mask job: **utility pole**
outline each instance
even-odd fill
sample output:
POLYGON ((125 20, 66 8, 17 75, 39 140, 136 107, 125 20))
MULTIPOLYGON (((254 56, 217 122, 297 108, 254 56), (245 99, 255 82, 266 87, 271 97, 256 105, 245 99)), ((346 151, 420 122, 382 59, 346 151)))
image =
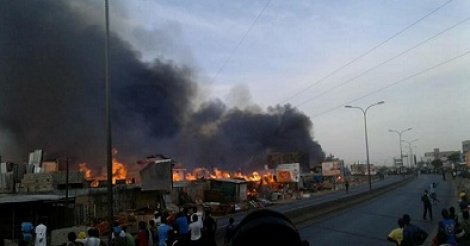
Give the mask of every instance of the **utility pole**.
POLYGON ((105 38, 105 85, 105 94, 106 124, 106 156, 107 178, 107 197, 108 213, 108 217, 109 239, 111 239, 112 233, 111 234, 114 217, 113 214, 113 194, 112 171, 112 148, 111 127, 110 104, 110 85, 109 62, 109 39, 110 35, 109 26, 109 4, 108 0, 105 0, 105 29, 106 33, 105 38))
POLYGON ((69 159, 67 155, 66 157, 66 195, 65 193, 66 200, 65 204, 66 210, 68 209, 69 193, 69 159))

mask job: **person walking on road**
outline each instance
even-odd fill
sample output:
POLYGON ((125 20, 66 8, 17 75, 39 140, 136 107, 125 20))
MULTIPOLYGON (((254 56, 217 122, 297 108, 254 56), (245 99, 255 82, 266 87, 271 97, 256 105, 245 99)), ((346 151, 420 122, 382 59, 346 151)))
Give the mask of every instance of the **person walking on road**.
POLYGON ((421 202, 422 200, 424 208, 423 215, 423 220, 426 220, 428 210, 429 212, 429 216, 432 221, 432 206, 430 197, 427 190, 426 189, 424 193, 421 197, 421 202))
POLYGON ((404 223, 403 218, 399 218, 398 221, 398 225, 399 227, 392 230, 387 237, 387 240, 393 242, 398 246, 400 246, 402 242, 403 238, 403 233, 404 223))
POLYGON ((432 199, 433 204, 436 204, 440 202, 439 199, 437 199, 436 189, 437 185, 434 181, 432 184, 431 182, 430 189, 430 196, 432 199))
POLYGON ((345 181, 345 185, 346 193, 349 193, 349 183, 347 179, 345 181))

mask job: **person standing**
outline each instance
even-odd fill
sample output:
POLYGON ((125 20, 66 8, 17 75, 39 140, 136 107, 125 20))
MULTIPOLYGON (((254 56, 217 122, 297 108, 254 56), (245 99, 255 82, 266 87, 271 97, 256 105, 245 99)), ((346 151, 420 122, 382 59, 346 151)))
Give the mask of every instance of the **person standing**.
POLYGON ((137 235, 136 236, 136 245, 141 246, 148 246, 149 244, 149 232, 146 227, 146 223, 144 221, 140 221, 138 224, 139 226, 139 230, 137 235))
POLYGON ((36 226, 35 231, 35 246, 46 246, 47 244, 47 228, 44 224, 44 223, 43 219, 40 219, 39 223, 40 224, 36 226))
POLYGON ((423 203, 424 208, 423 215, 423 220, 426 220, 428 210, 429 212, 429 216, 432 221, 432 207, 431 200, 430 198, 427 190, 426 189, 423 195, 422 194, 421 200, 423 203))
POLYGON ((399 227, 392 230, 389 234, 387 238, 387 240, 393 242, 398 246, 400 246, 403 240, 403 233, 404 223, 403 218, 399 218, 398 221, 398 225, 399 227))
POLYGON ((158 228, 158 232, 159 246, 165 246, 167 245, 166 242, 169 237, 169 233, 173 230, 173 228, 167 224, 167 222, 166 217, 161 217, 161 224, 156 228, 158 228))
POLYGON ((229 219, 229 223, 225 229, 224 244, 225 245, 229 245, 229 244, 233 237, 235 230, 235 226, 234 221, 235 221, 233 217, 230 217, 229 219))
POLYGON ((85 239, 78 239, 75 241, 81 243, 85 246, 94 246, 103 245, 103 242, 100 240, 99 235, 99 230, 95 228, 91 228, 87 231, 88 235, 85 239))
POLYGON ((77 246, 82 245, 80 244, 75 241, 77 238, 77 236, 75 232, 69 232, 67 236, 68 240, 66 244, 66 246, 77 246))
POLYGON ((349 193, 349 183, 347 179, 345 181, 345 185, 346 193, 349 193))
POLYGON ((459 207, 461 212, 465 211, 469 211, 469 204, 467 196, 465 192, 462 192, 459 194, 460 198, 459 203, 459 207))
POLYGON ((422 244, 426 239, 428 235, 425 231, 418 227, 418 226, 411 224, 411 219, 409 215, 404 213, 403 218, 404 227, 403 230, 403 239, 401 245, 402 246, 407 246, 422 245, 422 244))
POLYGON ((30 222, 25 222, 21 223, 22 241, 20 245, 31 246, 33 241, 33 224, 30 222))
POLYGON ((463 211, 461 215, 461 218, 459 219, 461 228, 465 233, 462 239, 459 240, 462 241, 465 243, 470 244, 470 215, 468 211, 463 211))
POLYGON ((432 198, 433 204, 435 204, 439 202, 439 199, 437 199, 436 189, 437 185, 434 181, 432 184, 431 182, 430 189, 430 197, 432 198))
POLYGON ((205 217, 203 221, 203 226, 204 230, 203 231, 203 235, 204 245, 211 246, 216 246, 215 234, 217 229, 217 223, 215 219, 211 216, 211 214, 210 210, 206 210, 205 215, 205 217))
POLYGON ((439 220, 438 229, 439 227, 438 232, 445 234, 447 237, 447 243, 451 245, 457 245, 455 231, 456 233, 456 222, 451 218, 449 213, 446 209, 442 209, 441 214, 443 218, 440 222, 439 220))
POLYGON ((135 241, 133 236, 128 232, 128 228, 127 226, 123 226, 122 228, 124 233, 125 233, 126 246, 135 246, 135 241))
POLYGON ((192 221, 189 226, 190 234, 191 232, 190 241, 190 245, 193 246, 199 246, 201 245, 202 233, 203 226, 201 221, 199 219, 197 214, 195 212, 191 217, 191 221, 192 221))
MULTIPOLYGON (((154 220, 149 220, 149 234, 151 237, 151 239, 152 245, 157 246, 158 244, 158 239, 157 228, 154 220)), ((160 221, 161 223, 161 220, 160 221)))
POLYGON ((189 228, 188 219, 186 215, 183 211, 180 211, 177 215, 177 217, 175 221, 175 225, 176 225, 178 231, 178 235, 179 241, 183 244, 187 244, 189 241, 189 228))

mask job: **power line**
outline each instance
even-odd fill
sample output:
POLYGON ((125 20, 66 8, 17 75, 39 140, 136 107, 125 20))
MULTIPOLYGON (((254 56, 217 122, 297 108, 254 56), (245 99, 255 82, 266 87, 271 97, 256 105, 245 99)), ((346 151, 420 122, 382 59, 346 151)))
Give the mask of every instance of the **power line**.
POLYGON ((293 95, 285 99, 280 102, 281 104, 291 100, 297 96, 302 94, 306 91, 317 85, 335 74, 340 71, 364 57, 383 45, 401 34, 417 24, 423 20, 441 9, 454 0, 448 0, 446 2, 417 20, 399 31, 386 39, 365 52, 346 63, 334 70, 329 73, 323 77, 317 80, 312 84, 304 88, 293 95))
POLYGON ((217 71, 212 80, 215 80, 228 63, 233 57, 241 45, 244 41, 248 34, 250 33, 254 26, 267 8, 271 2, 271 0, 268 0, 262 9, 254 20, 249 27, 227 58, 222 64, 217 71))
POLYGON ((448 27, 432 36, 407 49, 394 56, 391 57, 382 62, 371 67, 351 78, 338 85, 331 88, 317 95, 306 100, 301 103, 296 105, 298 107, 318 99, 323 96, 345 85, 350 83, 376 69, 390 62, 411 51, 428 42, 445 33, 466 22, 470 20, 470 16, 453 25, 448 27))
POLYGON ((454 61, 464 57, 470 54, 470 50, 468 51, 463 53, 459 55, 453 57, 440 63, 434 65, 418 72, 391 83, 385 86, 370 92, 352 100, 341 104, 332 108, 310 117, 311 118, 315 118, 324 114, 331 112, 340 108, 344 107, 344 105, 350 104, 365 98, 369 96, 382 91, 399 84, 404 82, 410 79, 418 76, 423 74, 440 67, 454 61))

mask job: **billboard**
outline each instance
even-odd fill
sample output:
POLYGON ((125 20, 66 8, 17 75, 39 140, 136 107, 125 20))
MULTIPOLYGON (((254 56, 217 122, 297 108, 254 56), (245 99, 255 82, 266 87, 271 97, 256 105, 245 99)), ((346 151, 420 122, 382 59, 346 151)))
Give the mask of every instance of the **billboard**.
POLYGON ((341 174, 341 165, 340 161, 330 161, 328 162, 323 162, 322 165, 322 175, 325 176, 340 176, 341 174))
MULTIPOLYGON (((367 166, 366 164, 353 164, 350 166, 351 170, 351 175, 368 175, 368 171, 367 166)), ((370 164, 370 171, 371 175, 377 175, 377 170, 374 164, 370 164)))
POLYGON ((142 190, 151 190, 166 191, 168 192, 172 190, 173 182, 172 180, 173 174, 172 170, 173 166, 173 162, 170 158, 166 160, 160 160, 149 163, 147 166, 140 171, 141 178, 142 184, 142 190))
POLYGON ((298 163, 291 163, 287 164, 280 164, 276 167, 275 171, 277 179, 277 182, 284 183, 288 183, 299 182, 300 180, 300 164, 298 163))

